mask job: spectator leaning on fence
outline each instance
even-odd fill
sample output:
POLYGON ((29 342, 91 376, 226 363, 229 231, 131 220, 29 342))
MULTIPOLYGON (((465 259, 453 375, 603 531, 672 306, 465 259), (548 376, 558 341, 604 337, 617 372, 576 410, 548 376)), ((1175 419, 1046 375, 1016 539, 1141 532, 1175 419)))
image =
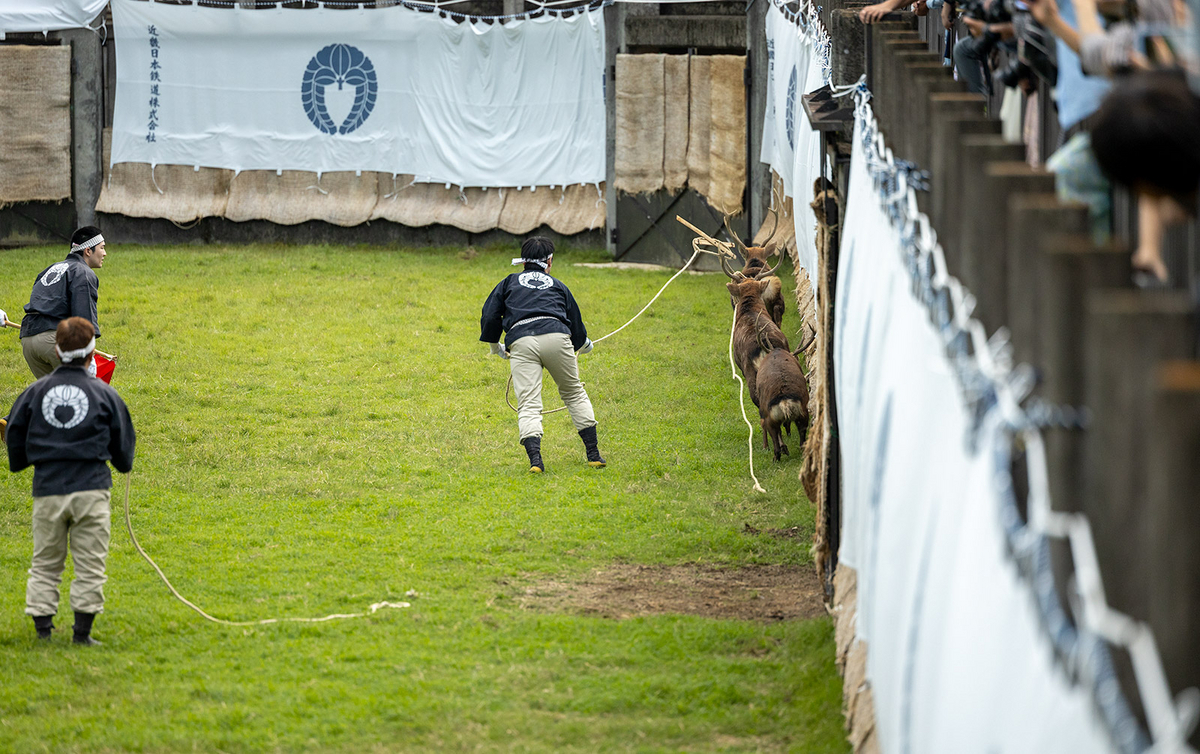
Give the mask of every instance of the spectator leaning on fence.
POLYGON ((1148 286, 1166 283, 1169 275, 1161 253, 1162 238, 1165 227, 1195 214, 1200 183, 1200 97, 1189 88, 1183 72, 1178 70, 1138 72, 1118 80, 1097 114, 1092 135, 1092 148, 1101 167, 1115 181, 1128 187, 1137 195, 1139 212, 1138 244, 1132 260, 1137 285, 1148 286))
POLYGON ((106 256, 105 242, 99 227, 83 226, 72 235, 70 251, 65 260, 52 264, 40 273, 34 283, 21 325, 20 334, 23 354, 35 378, 40 378, 52 372, 60 363, 55 350, 55 329, 62 320, 72 316, 82 317, 92 324, 96 337, 101 336, 97 316, 98 278, 94 270, 101 268, 106 256))
MULTIPOLYGON (((1107 240, 1111 231, 1111 185, 1099 166, 1091 149, 1090 129, 1091 119, 1111 87, 1107 80, 1084 74, 1079 57, 1063 37, 1072 35, 1077 26, 1076 9, 1071 0, 1064 0, 1060 6, 1055 0, 1026 0, 1031 12, 1038 22, 1056 36, 1057 78, 1056 90, 1061 146, 1047 161, 1046 167, 1056 175, 1056 190, 1061 200, 1082 202, 1089 207, 1093 236, 1099 243, 1107 240)), ((1095 17, 1094 5, 1089 7, 1090 17, 1095 17)))
POLYGON ((606 463, 598 451, 596 424, 592 404, 579 378, 576 354, 588 353, 592 348, 579 308, 568 288, 560 281, 550 276, 554 246, 547 238, 533 237, 522 243, 521 257, 513 260, 514 265, 523 264, 523 271, 509 275, 494 288, 483 306, 480 341, 490 344, 492 353, 510 359, 512 380, 518 403, 518 425, 520 441, 527 451, 531 472, 541 473, 545 468, 540 452, 542 432, 542 368, 550 372, 584 445, 589 466, 603 467, 606 463), (502 332, 507 333, 505 345, 498 342, 502 332))
POLYGON ((6 440, 10 468, 14 473, 33 465, 33 553, 26 594, 26 613, 32 617, 38 638, 49 641, 59 603, 59 587, 69 547, 76 573, 70 589, 70 602, 75 615, 73 642, 77 644, 97 644, 90 634, 95 616, 104 608, 105 569, 110 536, 111 473, 106 462, 125 474, 132 469, 136 436, 128 410, 115 390, 86 371, 95 349, 94 327, 82 317, 67 317, 55 329, 57 355, 62 364, 48 376, 37 381, 20 395, 10 411, 6 440))

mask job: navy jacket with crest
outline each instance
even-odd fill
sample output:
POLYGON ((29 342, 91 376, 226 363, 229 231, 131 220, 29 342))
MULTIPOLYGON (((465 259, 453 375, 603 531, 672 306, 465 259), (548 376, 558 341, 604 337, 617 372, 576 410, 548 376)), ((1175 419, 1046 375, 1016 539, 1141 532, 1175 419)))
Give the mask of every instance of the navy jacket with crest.
POLYGON ((97 319, 98 277, 78 252, 72 252, 62 261, 49 266, 39 274, 33 286, 29 302, 24 308, 25 314, 21 323, 20 337, 24 338, 55 329, 60 321, 72 316, 78 316, 90 321, 95 329, 95 337, 101 337, 97 319))
POLYGON ((557 332, 569 335, 575 351, 584 346, 588 338, 579 308, 568 288, 560 281, 541 270, 539 266, 527 264, 522 272, 509 275, 496 286, 487 299, 482 309, 480 342, 498 343, 502 332, 506 334, 505 343, 508 348, 521 337, 557 332), (533 317, 547 317, 523 324, 516 324, 533 317))
POLYGON ((33 497, 61 495, 79 491, 111 488, 111 473, 106 463, 110 461, 119 472, 128 473, 132 468, 135 446, 135 433, 127 407, 114 388, 87 373, 82 366, 62 365, 30 386, 16 399, 8 418, 6 441, 11 471, 17 472, 34 465, 33 497))

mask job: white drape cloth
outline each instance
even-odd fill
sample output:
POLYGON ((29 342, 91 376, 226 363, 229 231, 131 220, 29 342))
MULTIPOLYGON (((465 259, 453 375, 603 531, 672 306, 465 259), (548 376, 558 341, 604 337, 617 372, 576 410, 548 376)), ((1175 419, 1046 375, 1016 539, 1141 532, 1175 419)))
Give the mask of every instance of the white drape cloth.
POLYGON ((372 171, 413 174, 419 179, 468 187, 567 185, 605 180, 604 31, 601 11, 500 23, 460 23, 400 6, 374 9, 246 10, 113 0, 118 78, 111 161, 191 165, 239 170, 372 171))
POLYGON ((87 27, 103 10, 109 0, 3 0, 0 4, 0 34, 19 32, 38 32, 87 27))
POLYGON ((1114 749, 1086 690, 1069 679, 1053 661, 1050 643, 1039 623, 1030 589, 1006 554, 994 452, 998 435, 985 425, 974 448, 968 447, 969 418, 956 374, 925 308, 914 298, 901 255, 901 239, 887 221, 865 165, 860 134, 857 130, 837 281, 835 339, 836 391, 844 486, 840 562, 857 570, 857 637, 869 643, 867 677, 871 684, 881 752, 959 753, 1106 752, 1114 749))
POLYGON ((801 267, 808 273, 813 290, 817 293, 818 282, 815 240, 815 215, 809 205, 813 198, 813 182, 819 176, 821 155, 819 134, 812 129, 803 109, 802 96, 818 89, 824 84, 818 53, 811 34, 802 31, 773 4, 767 10, 766 29, 769 62, 766 110, 760 160, 768 164, 782 180, 785 194, 793 199, 797 251, 801 267))

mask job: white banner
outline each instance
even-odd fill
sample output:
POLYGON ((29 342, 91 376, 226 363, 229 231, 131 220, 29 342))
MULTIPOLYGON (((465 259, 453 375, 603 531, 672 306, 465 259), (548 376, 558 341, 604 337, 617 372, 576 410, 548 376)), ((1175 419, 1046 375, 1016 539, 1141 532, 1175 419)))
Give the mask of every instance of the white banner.
POLYGON ((1071 680, 1053 658, 1051 643, 1037 613, 1034 594, 1007 554, 1000 490, 996 451, 1003 436, 990 421, 975 431, 954 367, 924 305, 914 297, 899 235, 889 222, 865 164, 861 120, 857 125, 838 274, 834 352, 843 484, 840 562, 857 570, 857 637, 869 644, 867 676, 871 684, 880 749, 884 752, 1024 754, 1031 752, 1106 752, 1115 750, 1087 687, 1071 680))
POLYGON ((3 0, 0 4, 0 39, 5 33, 24 32, 44 32, 67 29, 88 27, 95 18, 103 12, 109 0, 3 0))
POLYGON ((817 289, 815 234, 815 215, 809 205, 813 198, 813 182, 820 173, 820 135, 812 130, 803 109, 802 96, 818 89, 825 84, 814 37, 815 29, 805 33, 773 3, 767 11, 766 28, 768 51, 768 81, 761 156, 761 161, 768 164, 781 179, 785 194, 793 199, 794 221, 800 264, 809 275, 815 293, 817 289))
POLYGON ((188 165, 242 170, 367 171, 415 174, 419 179, 471 187, 542 186, 601 182, 605 178, 604 32, 602 11, 583 12, 567 18, 542 17, 504 23, 458 22, 399 6, 385 8, 248 10, 113 0, 118 78, 111 161, 188 165))

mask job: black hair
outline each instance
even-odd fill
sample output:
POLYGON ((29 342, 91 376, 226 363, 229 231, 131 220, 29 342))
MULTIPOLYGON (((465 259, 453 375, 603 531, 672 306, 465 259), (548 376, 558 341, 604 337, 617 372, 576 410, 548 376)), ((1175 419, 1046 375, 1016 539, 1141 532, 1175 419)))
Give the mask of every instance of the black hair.
POLYGON ((1129 187, 1172 196, 1186 205, 1194 201, 1200 182, 1200 97, 1190 90, 1181 71, 1150 71, 1133 74, 1118 81, 1099 109, 1091 133, 1091 147, 1100 166, 1110 178, 1129 187))
POLYGON ((551 256, 554 252, 554 244, 547 238, 539 236, 535 236, 528 239, 522 243, 521 250, 522 259, 545 260, 551 256))
POLYGON ((93 226, 83 226, 76 230, 71 237, 71 243, 74 245, 82 244, 94 237, 101 234, 101 230, 97 227, 93 226))

